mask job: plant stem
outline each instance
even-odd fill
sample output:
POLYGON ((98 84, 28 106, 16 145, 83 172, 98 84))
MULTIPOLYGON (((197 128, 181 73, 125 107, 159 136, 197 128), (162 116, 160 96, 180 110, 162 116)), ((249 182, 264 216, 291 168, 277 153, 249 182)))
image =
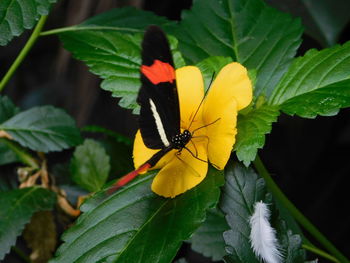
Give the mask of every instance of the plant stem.
POLYGON ((0 138, 0 142, 2 142, 6 144, 17 156, 20 160, 21 162, 36 170, 37 169, 39 169, 39 167, 38 163, 35 158, 30 155, 25 149, 16 143, 11 141, 7 139, 0 138))
POLYGON ((33 45, 36 41, 39 36, 42 29, 46 21, 47 17, 48 16, 41 16, 41 17, 38 22, 31 35, 27 42, 21 51, 18 56, 2 79, 0 83, 0 92, 2 91, 15 72, 26 56, 31 49, 33 45))
POLYGON ((97 26, 89 25, 87 26, 74 26, 59 28, 46 31, 40 33, 40 36, 46 36, 56 34, 73 31, 95 30, 106 30, 117 31, 135 33, 140 33, 144 32, 144 31, 140 29, 128 28, 124 28, 112 26, 97 26))
POLYGON ((311 223, 295 206, 284 194, 273 180, 258 155, 254 161, 254 165, 260 175, 264 178, 269 189, 276 198, 280 200, 298 222, 318 241, 335 257, 341 262, 346 263, 350 263, 350 262, 331 242, 311 223))
POLYGON ((316 254, 331 261, 336 263, 340 263, 340 261, 339 261, 334 257, 323 251, 313 246, 307 245, 308 244, 303 244, 302 246, 303 248, 312 252, 315 254, 316 254))

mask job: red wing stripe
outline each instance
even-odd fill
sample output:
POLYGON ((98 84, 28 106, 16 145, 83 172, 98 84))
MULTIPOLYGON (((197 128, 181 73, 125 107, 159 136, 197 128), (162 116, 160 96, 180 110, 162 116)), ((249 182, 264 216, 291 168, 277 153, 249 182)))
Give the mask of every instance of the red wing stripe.
POLYGON ((173 67, 168 63, 163 62, 159 60, 155 60, 153 64, 150 66, 142 65, 141 68, 141 73, 145 75, 152 83, 156 85, 162 82, 168 82, 172 83, 175 79, 175 71, 173 67))
POLYGON ((142 165, 137 169, 129 173, 122 177, 113 185, 108 189, 107 193, 110 194, 114 193, 116 191, 120 188, 122 187, 132 180, 141 173, 148 171, 148 169, 152 166, 148 163, 146 163, 142 165))

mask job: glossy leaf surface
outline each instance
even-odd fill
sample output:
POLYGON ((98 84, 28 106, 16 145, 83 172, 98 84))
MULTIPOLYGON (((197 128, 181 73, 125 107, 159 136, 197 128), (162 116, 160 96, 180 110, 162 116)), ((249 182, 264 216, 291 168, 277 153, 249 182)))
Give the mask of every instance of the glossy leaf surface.
POLYGON ((220 1, 202 0, 198 0, 193 3, 192 9, 183 12, 180 24, 181 28, 175 27, 169 31, 179 39, 179 47, 185 59, 191 64, 196 63, 210 56, 219 56, 230 57, 244 65, 250 70, 254 69, 257 70, 257 82, 255 88, 255 95, 262 93, 269 95, 287 68, 295 54, 296 50, 300 43, 300 37, 302 30, 300 21, 291 17, 266 5, 263 1, 257 0, 226 0, 220 1))
POLYGON ((111 196, 107 196, 102 192, 98 193, 81 206, 82 213, 75 225, 66 232, 63 237, 64 243, 57 252, 56 257, 51 262, 120 262, 170 262, 174 257, 182 242, 190 237, 197 227, 205 220, 206 210, 213 207, 217 203, 220 192, 219 187, 223 182, 222 174, 211 169, 206 178, 200 185, 173 199, 168 199, 160 197, 151 192, 150 188, 155 172, 139 177, 111 196))
POLYGON ((314 118, 317 115, 323 115, 327 116, 336 114, 340 108, 350 106, 350 76, 348 72, 350 65, 350 42, 341 46, 337 46, 319 51, 315 50, 311 50, 302 57, 297 58, 279 84, 270 99, 270 104, 279 105, 282 110, 291 115, 296 114, 302 117, 314 118))

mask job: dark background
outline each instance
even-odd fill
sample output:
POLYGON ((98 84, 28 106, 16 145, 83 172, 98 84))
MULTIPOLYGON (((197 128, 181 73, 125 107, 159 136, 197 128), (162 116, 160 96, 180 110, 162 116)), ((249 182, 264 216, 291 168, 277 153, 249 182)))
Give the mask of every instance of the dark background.
MULTIPOLYGON (((267 139, 266 147, 259 152, 262 159, 278 184, 294 204, 345 254, 350 258, 350 227, 349 198, 350 154, 350 109, 343 109, 336 117, 318 117, 312 120, 289 116, 282 114, 267 139)), ((121 108, 117 105, 118 99, 112 98, 110 93, 99 88, 100 78, 88 72, 88 68, 81 62, 71 58, 70 54, 63 49, 57 36, 41 37, 5 89, 5 93, 23 109, 38 105, 52 104, 65 109, 76 119, 79 127, 89 124, 100 125, 121 133, 132 138, 137 128, 136 118, 127 110, 121 108)), ((126 5, 133 5, 176 20, 180 19, 181 10, 190 8, 192 1, 137 0, 123 1, 103 0, 99 1, 91 0, 61 0, 54 6, 44 29, 49 29, 77 24, 94 15, 109 9, 126 5)), ((4 74, 28 39, 30 32, 26 32, 20 37, 15 39, 6 47, 0 47, 0 76, 4 74)), ((268 2, 294 14, 304 15, 303 11, 296 1, 291 4, 282 4, 292 1, 273 1, 268 2)), ((297 54, 302 55, 310 48, 324 48, 316 40, 305 34, 303 43, 297 54)), ((179 254, 187 257, 190 262, 210 262, 191 251, 186 244, 179 254)), ((349 40, 350 27, 349 22, 341 32, 338 43, 343 43, 349 40)), ((61 160, 69 157, 67 152, 54 155, 61 160)))

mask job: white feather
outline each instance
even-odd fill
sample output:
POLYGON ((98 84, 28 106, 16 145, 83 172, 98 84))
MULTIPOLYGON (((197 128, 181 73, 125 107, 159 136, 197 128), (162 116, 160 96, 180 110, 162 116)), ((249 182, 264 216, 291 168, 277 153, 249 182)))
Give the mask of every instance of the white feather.
POLYGON ((251 229, 250 238, 251 245, 254 252, 258 257, 262 259, 267 263, 278 263, 282 262, 282 254, 280 250, 280 246, 276 237, 276 231, 271 226, 269 222, 270 212, 266 204, 261 201, 255 203, 254 208, 254 212, 249 221, 251 229))

